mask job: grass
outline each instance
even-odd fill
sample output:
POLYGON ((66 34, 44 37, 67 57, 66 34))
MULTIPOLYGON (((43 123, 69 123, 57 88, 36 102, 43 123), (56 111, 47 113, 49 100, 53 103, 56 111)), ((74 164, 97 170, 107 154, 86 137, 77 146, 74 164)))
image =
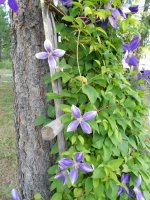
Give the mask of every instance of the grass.
POLYGON ((3 200, 10 200, 10 193, 11 189, 15 187, 16 177, 16 154, 15 135, 13 119, 13 87, 11 79, 11 70, 4 70, 0 69, 0 74, 1 78, 0 85, 0 199, 3 200))
POLYGON ((0 69, 12 69, 12 62, 8 59, 4 59, 0 61, 0 69))

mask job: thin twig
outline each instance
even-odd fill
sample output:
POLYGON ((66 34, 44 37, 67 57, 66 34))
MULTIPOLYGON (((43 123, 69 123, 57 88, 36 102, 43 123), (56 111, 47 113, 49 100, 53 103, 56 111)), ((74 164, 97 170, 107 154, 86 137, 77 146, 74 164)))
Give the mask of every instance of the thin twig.
POLYGON ((79 62, 79 51, 80 37, 80 29, 78 33, 77 46, 77 58, 76 58, 77 60, 77 64, 80 77, 81 79, 81 72, 79 62))

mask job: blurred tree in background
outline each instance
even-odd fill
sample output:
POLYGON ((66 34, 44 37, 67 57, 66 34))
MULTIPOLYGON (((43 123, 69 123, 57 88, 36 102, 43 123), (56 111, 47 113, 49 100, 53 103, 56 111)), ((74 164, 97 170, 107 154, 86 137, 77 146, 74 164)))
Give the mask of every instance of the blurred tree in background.
POLYGON ((7 14, 4 7, 0 7, 0 62, 3 59, 10 59, 10 51, 11 47, 10 32, 10 26, 8 12, 7 14))

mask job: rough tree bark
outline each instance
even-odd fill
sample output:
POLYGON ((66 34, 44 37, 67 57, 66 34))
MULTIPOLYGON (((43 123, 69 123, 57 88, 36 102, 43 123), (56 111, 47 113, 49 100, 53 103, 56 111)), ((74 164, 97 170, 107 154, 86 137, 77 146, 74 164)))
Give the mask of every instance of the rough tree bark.
POLYGON ((40 0, 18 0, 19 6, 19 11, 17 15, 15 14, 12 15, 12 50, 13 66, 14 88, 14 97, 15 95, 14 103, 15 119, 15 123, 17 138, 18 171, 19 187, 22 199, 30 200, 33 199, 33 195, 38 192, 41 193, 45 200, 49 200, 49 183, 47 171, 51 163, 53 163, 53 158, 49 158, 50 143, 42 141, 41 132, 41 127, 34 127, 34 120, 41 115, 46 113, 46 109, 45 90, 43 82, 43 77, 49 70, 47 62, 38 60, 35 57, 35 53, 40 52, 43 48, 44 36, 42 19, 42 15, 40 7, 40 0))

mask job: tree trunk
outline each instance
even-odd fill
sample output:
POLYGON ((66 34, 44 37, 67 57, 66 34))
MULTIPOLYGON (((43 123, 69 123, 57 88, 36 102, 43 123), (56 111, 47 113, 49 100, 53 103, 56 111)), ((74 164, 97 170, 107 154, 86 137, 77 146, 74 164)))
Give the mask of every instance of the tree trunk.
POLYGON ((46 108, 45 91, 43 80, 44 75, 49 72, 47 61, 40 61, 35 58, 35 54, 43 50, 44 35, 43 28, 42 17, 39 0, 18 0, 19 6, 19 11, 17 15, 15 14, 12 15, 12 50, 13 66, 14 88, 14 94, 15 98, 14 101, 15 123, 17 138, 18 171, 19 187, 22 199, 30 200, 33 199, 33 195, 38 192, 42 194, 44 200, 48 200, 50 195, 49 188, 49 183, 47 171, 50 166, 54 161, 54 159, 49 157, 49 152, 51 144, 47 142, 42 141, 41 132, 41 127, 35 127, 34 122, 36 118, 46 113, 46 108))

